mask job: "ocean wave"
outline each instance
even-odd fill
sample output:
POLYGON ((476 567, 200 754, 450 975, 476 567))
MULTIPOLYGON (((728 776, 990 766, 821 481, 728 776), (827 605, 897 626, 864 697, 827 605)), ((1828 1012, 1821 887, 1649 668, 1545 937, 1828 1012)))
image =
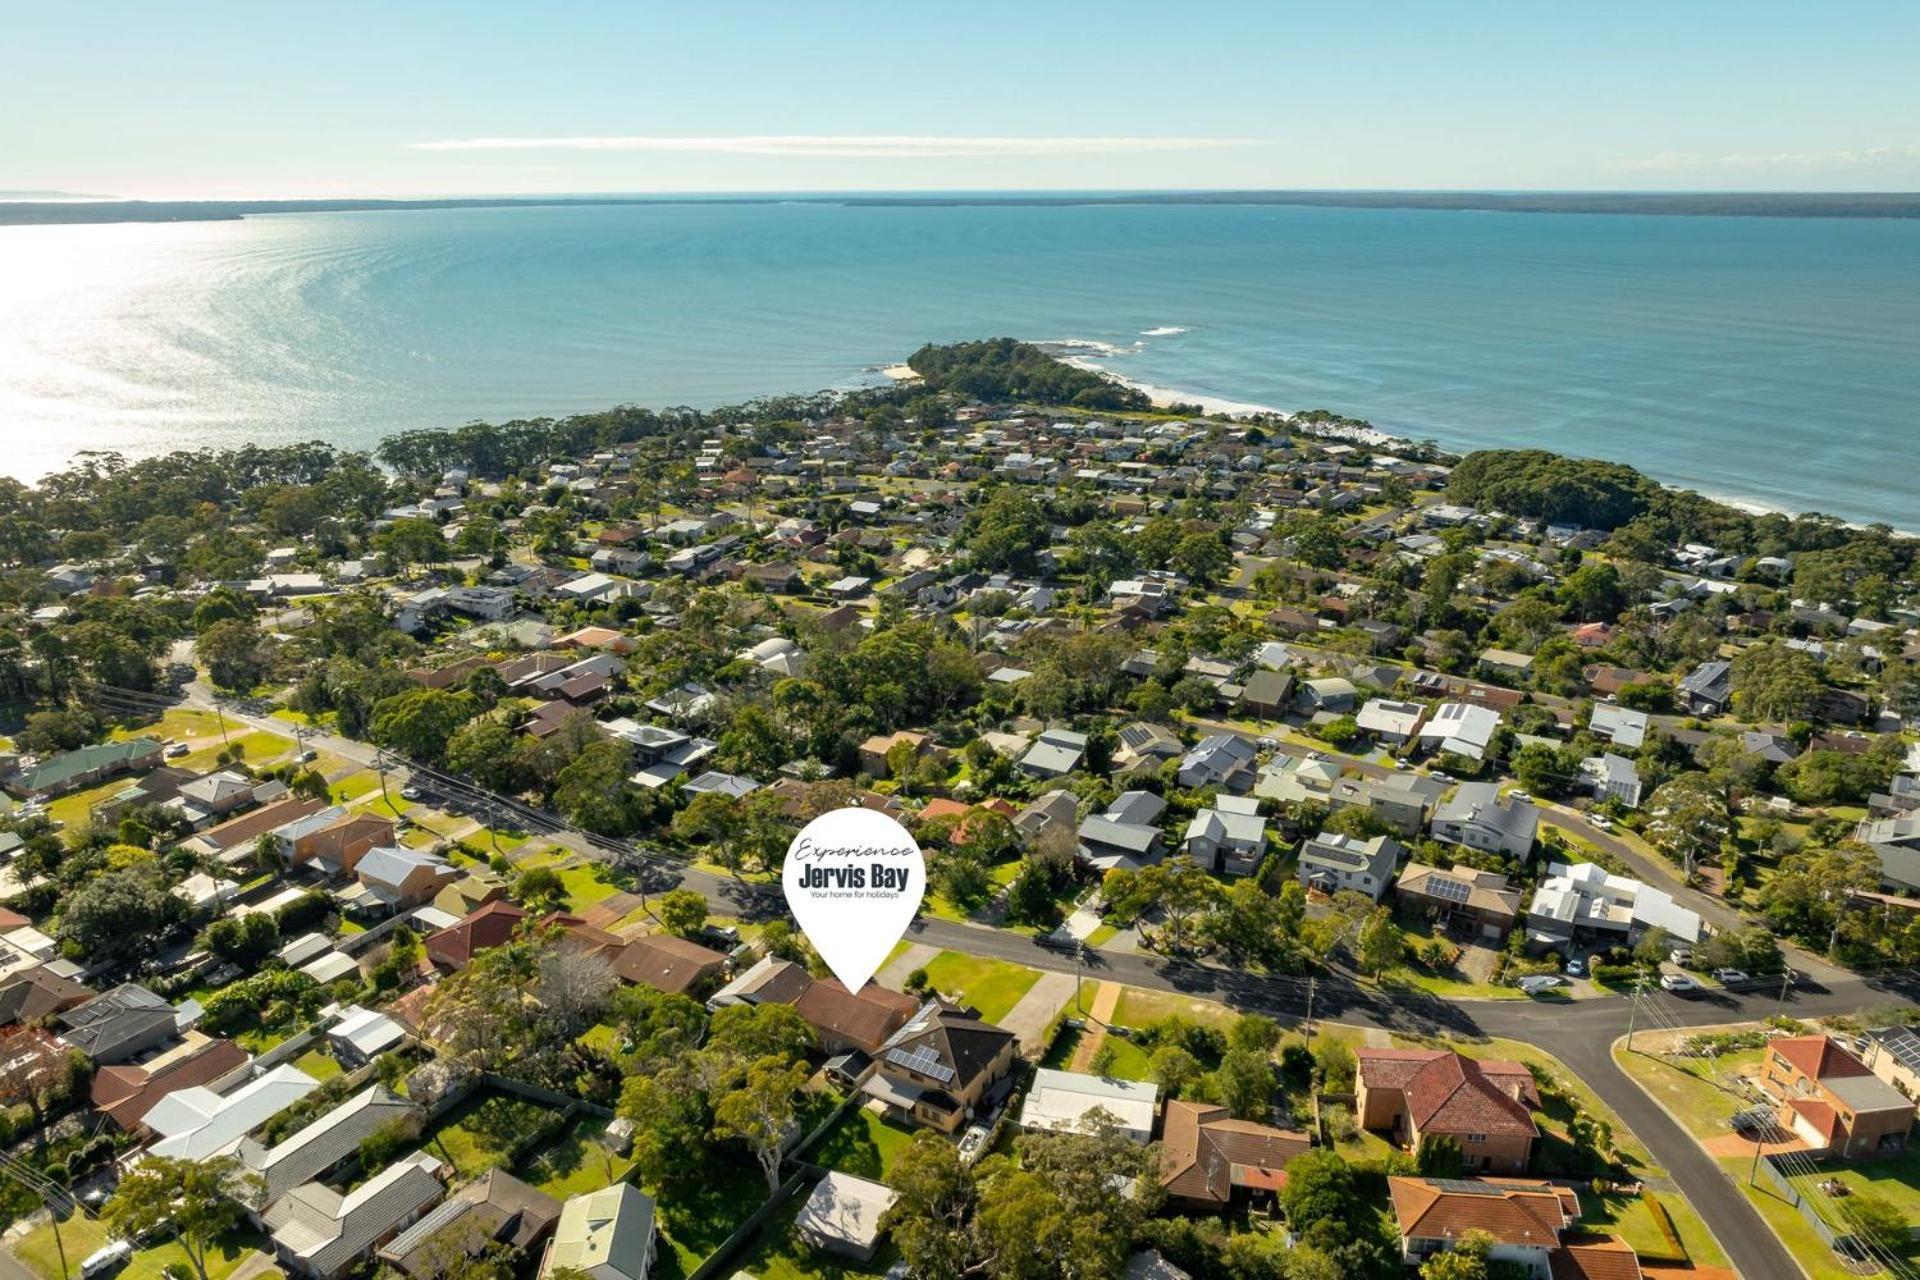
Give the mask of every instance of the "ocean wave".
POLYGON ((1169 325, 1140 331, 1140 336, 1147 337, 1155 337, 1170 336, 1187 333, 1191 331, 1188 327, 1169 325))
POLYGON ((1091 352, 1102 357, 1113 358, 1124 356, 1140 350, 1145 344, 1137 343, 1122 345, 1103 340, 1084 338, 1037 339, 1031 344, 1050 354, 1084 352, 1091 352))

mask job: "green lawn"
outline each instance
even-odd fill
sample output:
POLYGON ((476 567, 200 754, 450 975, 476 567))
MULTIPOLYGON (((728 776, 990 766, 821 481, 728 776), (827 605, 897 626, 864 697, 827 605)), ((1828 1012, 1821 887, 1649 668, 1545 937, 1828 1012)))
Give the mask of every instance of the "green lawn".
POLYGON ((616 1155, 599 1140, 604 1125, 584 1118, 577 1121, 557 1140, 541 1147, 516 1175, 523 1180, 558 1200, 599 1190, 625 1178, 633 1165, 632 1159, 616 1155))
POLYGON ((875 1181, 886 1182, 895 1161, 912 1140, 912 1131, 894 1124, 864 1108, 857 1108, 842 1119, 806 1156, 813 1163, 875 1181))
POLYGON ((530 1101, 494 1093, 456 1108, 430 1132, 424 1145, 455 1166, 462 1182, 505 1164, 514 1145, 544 1119, 546 1109, 530 1101))
POLYGON ((363 770, 341 779, 333 785, 333 793, 336 800, 343 803, 358 799, 379 789, 379 777, 373 770, 363 770))
MULTIPOLYGON (((816 1250, 796 1237, 792 1230, 792 1215, 783 1215, 762 1235, 760 1244, 739 1262, 738 1272, 759 1280, 853 1280, 884 1275, 894 1256, 890 1245, 884 1246, 872 1264, 859 1264, 816 1250)), ((799 1204, 793 1205, 793 1214, 797 1215, 799 1204)))
POLYGON ((768 1198, 768 1187, 757 1167, 722 1162, 707 1176, 689 1181, 693 1185, 677 1185, 671 1190, 644 1188, 656 1197, 660 1226, 668 1247, 661 1251, 662 1269, 655 1274, 661 1278, 690 1274, 768 1198))
POLYGON ((1920 1225, 1920 1151, 1910 1150, 1890 1158, 1853 1161, 1817 1161, 1818 1176, 1796 1181, 1796 1189, 1810 1200, 1824 1196, 1817 1184, 1829 1178, 1836 1179, 1857 1195, 1872 1194, 1883 1197, 1901 1210, 1911 1224, 1920 1225))
MULTIPOLYGON (((1665 1264, 1682 1264, 1686 1259, 1672 1257, 1673 1251, 1655 1216, 1655 1210, 1644 1198, 1619 1195, 1596 1196, 1589 1191, 1581 1191, 1583 1212, 1580 1227, 1594 1232, 1619 1235, 1646 1262, 1665 1264)), ((1688 1240, 1677 1215, 1673 1218, 1684 1248, 1688 1240)), ((1672 1215, 1674 1197, 1662 1197, 1659 1202, 1672 1215)))
MULTIPOLYGON (((44 1224, 11 1245, 12 1255, 45 1280, 63 1280, 59 1252, 52 1227, 44 1224)), ((64 1245, 69 1274, 78 1277, 80 1261, 110 1241, 105 1228, 97 1221, 75 1216, 59 1225, 60 1243, 64 1245)), ((169 1265, 191 1273, 186 1253, 176 1242, 169 1241, 138 1251, 125 1269, 117 1274, 127 1280, 160 1280, 169 1265)), ((257 1251, 264 1242, 258 1234, 235 1232, 208 1256, 209 1280, 224 1280, 243 1260, 257 1251)))
POLYGON ((239 749, 242 758, 253 764, 270 761, 291 751, 294 745, 292 740, 269 732, 256 730, 236 735, 230 733, 228 743, 224 746, 217 741, 174 762, 178 766, 202 772, 214 766, 223 750, 239 749))
POLYGON ((1103 946, 1119 933, 1119 929, 1115 926, 1102 923, 1084 940, 1086 946, 1097 948, 1103 946))
MULTIPOLYGON (((213 713, 182 708, 176 708, 167 712, 156 722, 149 724, 133 724, 113 729, 110 740, 123 741, 143 736, 168 739, 219 737, 220 721, 213 713)), ((243 727, 233 721, 227 721, 229 738, 243 727)))
MULTIPOLYGON (((1123 990, 1115 1009, 1113 1020, 1117 1024, 1137 1028, 1144 1027, 1170 1016, 1183 1016, 1193 1021, 1224 1028, 1236 1020, 1238 1015, 1224 1005, 1210 1001, 1186 997, 1174 993, 1129 987, 1123 990)), ((1087 997, 1091 1008, 1092 992, 1087 997)))
POLYGON ((1007 1014, 1039 979, 1038 971, 1003 961, 973 957, 945 950, 926 965, 929 980, 937 991, 957 996, 977 1008, 985 1021, 997 1022, 1007 1014))
POLYGON ((608 898, 618 891, 618 887, 603 880, 600 868, 595 863, 561 869, 558 874, 566 893, 568 911, 577 913, 608 898))
POLYGON ((323 1083, 327 1080, 343 1074, 343 1068, 332 1055, 319 1048, 309 1050, 296 1059, 293 1065, 318 1081, 323 1083))

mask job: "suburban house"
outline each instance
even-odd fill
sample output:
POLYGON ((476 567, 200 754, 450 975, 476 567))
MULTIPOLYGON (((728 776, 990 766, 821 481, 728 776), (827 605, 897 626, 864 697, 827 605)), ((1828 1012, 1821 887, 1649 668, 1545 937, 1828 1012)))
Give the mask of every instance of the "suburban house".
POLYGON ((1343 778, 1335 782, 1325 799, 1331 813, 1354 807, 1363 809, 1402 836, 1416 837, 1426 826, 1432 798, 1441 792, 1443 784, 1413 773, 1396 773, 1383 778, 1343 778))
POLYGON ((320 1086, 313 1078, 289 1064, 281 1064, 223 1095, 206 1086, 194 1086, 170 1092, 148 1111, 143 1122, 158 1138, 149 1151, 157 1156, 202 1160, 234 1152, 249 1133, 320 1086))
POLYGON ((1372 698, 1362 707, 1354 720, 1358 728, 1383 746, 1400 747, 1414 740, 1425 721, 1427 709, 1423 703, 1385 698, 1372 698))
POLYGON ((0 780, 0 787, 20 799, 49 799, 122 775, 150 770, 163 764, 163 746, 159 740, 147 736, 124 741, 100 743, 82 747, 30 763, 17 764, 13 771, 0 780))
POLYGON ((1781 1038, 1769 1041, 1760 1072, 1762 1084, 1777 1099, 1779 1123, 1805 1143, 1813 1153, 1851 1159, 1891 1155, 1904 1151, 1915 1116, 1915 1104, 1835 1040, 1825 1034, 1781 1038))
POLYGON ((68 1010, 59 1016, 60 1037, 99 1066, 126 1062, 179 1035, 179 1015, 172 1004, 146 988, 127 982, 68 1010))
POLYGON ((228 865, 234 865, 251 858, 254 844, 259 837, 327 808, 323 801, 311 797, 290 795, 199 832, 184 843, 183 847, 194 852, 216 857, 228 865))
MULTIPOLYGON (((1582 1211, 1576 1190, 1547 1183, 1507 1179, 1444 1179, 1390 1176, 1388 1185, 1405 1263, 1412 1268, 1453 1247, 1466 1232, 1479 1231, 1492 1238, 1489 1259, 1521 1266, 1533 1280, 1556 1280, 1589 1275, 1585 1270, 1565 1270, 1566 1261, 1554 1257, 1561 1247, 1563 1233, 1571 1233, 1582 1211)), ((1592 1274, 1594 1280, 1638 1280, 1638 1263, 1632 1251, 1616 1240, 1603 1243, 1613 1253, 1625 1252, 1616 1265, 1592 1274)))
POLYGON ((1204 738, 1182 757, 1178 774, 1180 785, 1187 787, 1216 786, 1222 790, 1243 794, 1250 790, 1255 780, 1255 747, 1246 739, 1233 733, 1217 733, 1204 738))
POLYGON ((561 1202, 499 1169, 493 1169, 460 1189, 378 1250, 378 1258, 417 1280, 436 1280, 454 1267, 459 1258, 472 1258, 494 1245, 528 1255, 552 1233, 562 1209, 561 1202))
POLYGON ((917 1011, 919 1004, 913 997, 894 992, 871 981, 858 993, 850 993, 838 979, 815 979, 790 1003, 819 1035, 824 1052, 831 1057, 855 1051, 872 1059, 917 1011))
POLYGON ((1599 801, 1614 801, 1628 808, 1638 808, 1641 799, 1642 785, 1635 761, 1611 752, 1607 752, 1600 755, 1583 759, 1580 764, 1581 776, 1599 801))
POLYGON ((340 895, 344 906, 371 915, 382 915, 421 905, 429 901, 447 884, 459 876, 459 871, 438 854, 396 846, 381 846, 369 850, 361 857, 355 869, 357 885, 340 895))
POLYGON ((1395 886, 1396 899, 1404 906, 1421 912, 1453 934, 1491 944, 1505 937, 1520 918, 1522 905, 1521 892, 1510 888, 1506 875, 1459 866, 1449 870, 1411 862, 1404 867, 1395 886))
POLYGON ((1304 887, 1330 895, 1349 890, 1362 893, 1377 901, 1382 897, 1406 849, 1391 837, 1380 835, 1364 840, 1343 834, 1324 831, 1302 844, 1298 860, 1298 876, 1304 887))
POLYGON ((1161 859, 1163 833, 1157 823, 1167 804, 1155 793, 1135 790, 1122 793, 1112 802, 1104 813, 1090 816, 1081 822, 1077 832, 1079 857, 1103 872, 1118 867, 1136 870, 1161 859))
POLYGON ((145 1115, 165 1097, 179 1090, 213 1083, 246 1067, 250 1056, 234 1042, 189 1031, 179 1043, 139 1062, 102 1066, 94 1074, 89 1097, 94 1107, 126 1132, 143 1132, 145 1115))
POLYGON ((1241 700, 1243 707, 1263 719, 1276 719, 1285 714, 1292 702, 1294 678, 1290 672, 1271 670, 1261 670, 1254 673, 1246 682, 1241 700))
POLYGON ((1623 942, 1631 945, 1651 929, 1661 929, 1677 943, 1692 945, 1702 938, 1706 930, 1699 914, 1678 905, 1670 893, 1629 878, 1608 873, 1596 864, 1550 864, 1547 878, 1541 882, 1528 909, 1529 944, 1550 948, 1588 943, 1611 945, 1623 942))
POLYGON ((1114 764, 1117 770, 1131 772, 1138 769, 1157 770, 1161 764, 1184 754, 1184 747, 1179 738, 1169 729, 1164 726, 1136 720, 1118 731, 1119 744, 1114 754, 1114 764))
POLYGON ((1484 705, 1464 702, 1447 702, 1440 705, 1433 714, 1415 733, 1418 744, 1423 751, 1448 753, 1474 760, 1483 760, 1500 722, 1500 713, 1484 705))
POLYGON ((291 866, 311 865, 329 878, 338 878, 355 872, 362 857, 373 848, 394 844, 395 827, 391 820, 377 813, 351 813, 327 809, 328 820, 321 821, 318 814, 295 824, 286 834, 276 833, 276 844, 283 839, 285 855, 291 866))
POLYGON ((671 994, 687 994, 698 989, 710 989, 725 972, 728 961, 724 954, 686 939, 667 934, 657 934, 633 938, 608 956, 616 972, 625 982, 652 987, 671 994))
POLYGON ((1896 1025, 1867 1031, 1860 1060, 1880 1079, 1891 1085, 1908 1098, 1920 1097, 1920 1035, 1909 1026, 1896 1025))
POLYGON ((864 1092, 883 1103, 888 1113, 903 1122, 926 1125, 952 1135, 1002 1091, 1012 1064, 1016 1042, 1013 1033, 983 1021, 972 1013, 936 999, 927 1001, 913 1017, 883 1044, 877 1058, 877 1070, 861 1085, 864 1092))
POLYGON ((870 1262, 878 1251, 883 1232, 883 1219, 900 1195, 886 1185, 830 1169, 815 1185, 793 1221, 795 1234, 813 1247, 863 1263, 870 1262))
POLYGON ((303 1183, 324 1179, 358 1152, 361 1142, 391 1124, 408 1125, 416 1135, 424 1114, 418 1106, 375 1083, 268 1149, 249 1137, 242 1140, 235 1153, 247 1170, 261 1180, 256 1195, 249 1195, 252 1209, 261 1210, 303 1183))
POLYGON ((424 941, 425 954, 435 964, 452 971, 464 969, 478 953, 506 943, 527 918, 527 913, 512 902, 500 898, 483 906, 448 927, 427 935, 424 941))
POLYGON ((1037 840, 1055 830, 1074 831, 1077 824, 1079 798, 1070 790, 1060 789, 1048 793, 1031 802, 1014 817, 1013 826, 1029 841, 1037 840))
POLYGON ((734 1004, 793 1004, 807 990, 813 980, 804 967, 793 962, 767 955, 716 991, 706 1002, 709 1009, 715 1010, 734 1004))
POLYGON ((1532 849, 1539 824, 1539 810, 1529 802, 1501 795, 1497 784, 1488 782, 1461 782, 1453 795, 1434 808, 1430 832, 1435 840, 1526 860, 1532 849))
POLYGON ((655 1203, 633 1183, 621 1181, 597 1191, 574 1196, 565 1201, 538 1271, 542 1280, 559 1270, 584 1272, 591 1280, 647 1280, 657 1254, 655 1203))
POLYGON ((1362 1129, 1392 1135, 1395 1141, 1414 1151, 1428 1137, 1448 1137, 1458 1144, 1465 1170, 1506 1174, 1525 1173, 1539 1133, 1530 1113, 1542 1105, 1532 1074, 1524 1064, 1509 1061, 1468 1059, 1453 1051, 1365 1047, 1357 1050, 1355 1119, 1362 1129))
POLYGON ((1087 735, 1073 730, 1055 728, 1043 731, 1019 760, 1017 766, 1024 773, 1044 779, 1062 777, 1078 768, 1085 755, 1088 743, 1087 735))
POLYGON ((1213 872, 1237 875, 1252 874, 1258 867, 1268 844, 1265 822, 1259 811, 1259 803, 1255 798, 1222 794, 1217 797, 1213 806, 1199 810, 1191 820, 1185 833, 1184 850, 1189 859, 1213 872))
POLYGON ((1183 1099, 1170 1099, 1166 1104, 1161 1139, 1159 1178, 1171 1206, 1192 1211, 1213 1212, 1253 1201, 1270 1202, 1283 1183, 1287 1162, 1311 1148, 1311 1137, 1305 1132, 1279 1129, 1253 1121, 1234 1119, 1225 1107, 1183 1099))
POLYGON ((1696 715, 1717 716, 1727 709, 1732 699, 1730 662, 1716 659, 1702 662, 1680 680, 1677 689, 1678 699, 1686 711, 1696 715))
POLYGON ((378 1246, 385 1243, 439 1202, 444 1193, 438 1157, 422 1150, 391 1165, 345 1195, 323 1183, 311 1182, 295 1187, 272 1204, 263 1216, 277 1258, 284 1268, 312 1280, 332 1280, 347 1273, 378 1246))
POLYGON ((1131 1081, 1040 1067, 1027 1094, 1017 1123, 1024 1129, 1052 1132, 1095 1132, 1101 1122, 1112 1124, 1116 1131, 1143 1145, 1151 1140, 1158 1108, 1158 1086, 1150 1082, 1131 1081))
POLYGON ((1286 803, 1301 802, 1327 803, 1331 792, 1344 774, 1344 765, 1338 760, 1328 757, 1277 754, 1260 772, 1253 791, 1256 796, 1286 803))
POLYGON ((1649 718, 1647 713, 1610 703, 1595 703, 1590 718, 1589 727, 1595 735, 1605 739, 1614 746, 1626 751, 1637 750, 1644 742, 1649 726, 1649 718))

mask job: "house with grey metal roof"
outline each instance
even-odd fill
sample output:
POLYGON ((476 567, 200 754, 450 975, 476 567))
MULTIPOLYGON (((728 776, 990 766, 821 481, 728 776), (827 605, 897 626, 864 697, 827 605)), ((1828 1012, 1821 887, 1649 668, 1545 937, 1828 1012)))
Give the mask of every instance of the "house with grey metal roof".
POLYGON ((264 1214, 276 1258, 286 1269, 314 1280, 334 1280, 413 1223, 443 1198, 444 1189, 439 1176, 441 1160, 422 1150, 400 1160, 345 1195, 321 1182, 310 1182, 297 1186, 274 1202, 264 1214))
POLYGON ((1500 795, 1498 785, 1487 782, 1460 783, 1453 795, 1439 804, 1432 815, 1431 832, 1435 840, 1526 859, 1532 849, 1539 822, 1539 810, 1530 802, 1500 795))
POLYGON ((410 1124, 416 1133, 424 1114, 418 1106, 376 1083, 269 1148, 250 1138, 243 1139, 235 1152, 244 1166, 261 1180, 257 1195, 250 1197, 256 1210, 265 1207, 304 1182, 323 1179, 357 1153, 362 1141, 392 1124, 410 1124))
POLYGON ((1298 877, 1305 887, 1329 894, 1345 891, 1360 892, 1377 901, 1382 897, 1406 849, 1389 836, 1381 835, 1364 840, 1339 833, 1322 832, 1302 844, 1298 861, 1298 877))

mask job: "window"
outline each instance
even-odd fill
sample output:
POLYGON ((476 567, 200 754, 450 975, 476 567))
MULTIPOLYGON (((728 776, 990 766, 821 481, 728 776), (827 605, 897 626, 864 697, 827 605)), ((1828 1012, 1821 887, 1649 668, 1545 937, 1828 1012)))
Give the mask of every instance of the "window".
POLYGON ((1465 1142, 1469 1144, 1481 1144, 1487 1141, 1486 1133, 1470 1133, 1465 1136, 1465 1142))

